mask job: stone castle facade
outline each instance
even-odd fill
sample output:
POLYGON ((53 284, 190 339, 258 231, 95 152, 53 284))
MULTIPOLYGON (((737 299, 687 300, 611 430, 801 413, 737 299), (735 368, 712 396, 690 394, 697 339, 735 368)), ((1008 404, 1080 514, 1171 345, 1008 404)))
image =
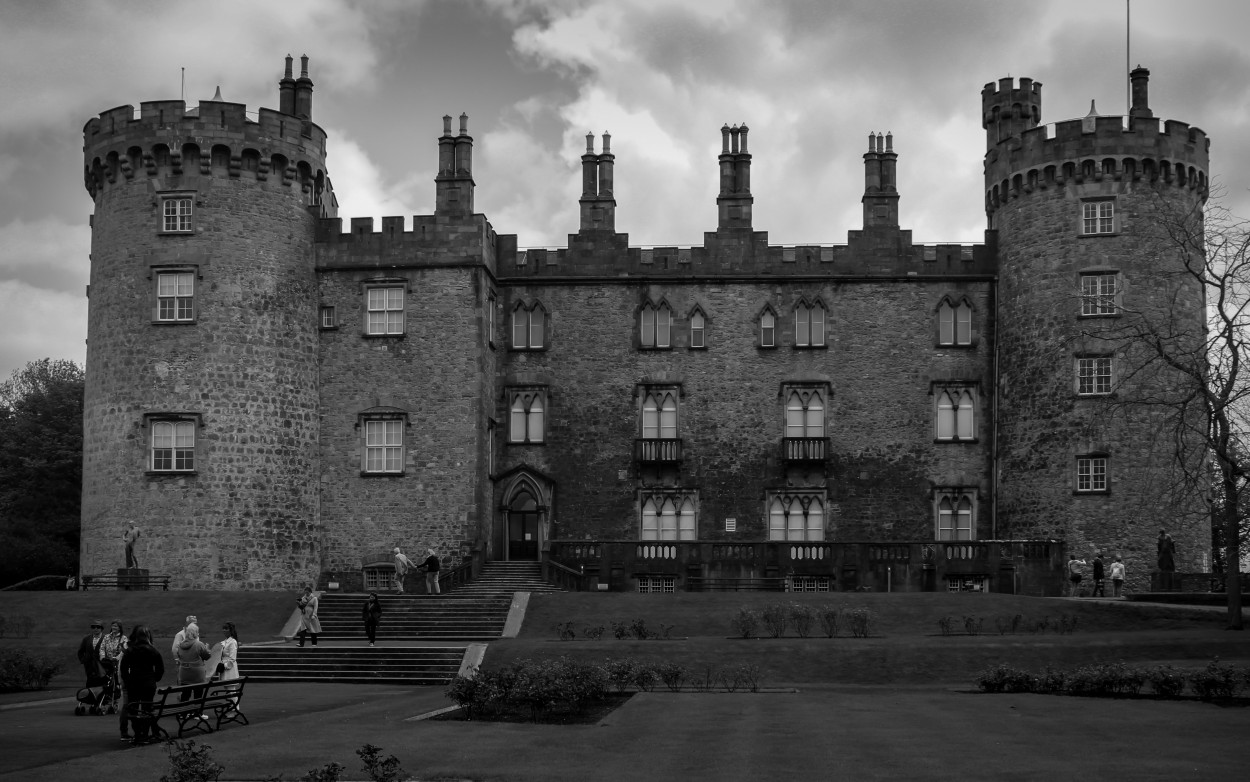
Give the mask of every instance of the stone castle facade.
POLYGON ((1177 537, 1184 569, 1202 569, 1210 537, 1201 496, 1180 494, 1160 420, 1147 409, 1116 413, 1114 401, 1169 381, 1130 372, 1133 348, 1092 335, 1118 317, 1180 301, 1185 324, 1202 326, 1202 294, 1174 276, 1145 229, 1157 203, 1190 209, 1206 199, 1208 141, 1200 129, 1152 117, 1145 69, 1134 70, 1131 114, 1040 125, 1041 84, 1007 79, 983 89, 987 230, 982 245, 920 245, 900 225, 893 138, 869 135, 861 226, 841 245, 777 247, 753 225, 747 126, 722 128, 716 227, 695 247, 635 247, 616 228, 611 138, 587 136, 579 226, 564 249, 523 249, 474 210, 473 142, 465 119, 443 118, 434 214, 403 218, 352 218, 345 231, 325 165, 327 136, 313 121, 307 58, 296 78, 289 57, 276 111, 220 101, 156 101, 109 110, 85 126, 86 186, 93 199, 81 562, 86 573, 119 566, 124 522, 141 525, 140 566, 174 576, 175 587, 277 589, 330 580, 361 587, 380 577, 389 547, 436 548, 446 560, 543 559, 604 589, 679 589, 718 578, 799 577, 804 588, 986 589, 1054 593, 1066 551, 1122 554, 1133 585, 1146 585, 1160 527, 1177 537))

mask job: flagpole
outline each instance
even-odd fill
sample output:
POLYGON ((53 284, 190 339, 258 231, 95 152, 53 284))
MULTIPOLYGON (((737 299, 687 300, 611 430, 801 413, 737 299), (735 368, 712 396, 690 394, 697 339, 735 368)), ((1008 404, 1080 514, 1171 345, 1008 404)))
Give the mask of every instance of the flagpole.
POLYGON ((1131 26, 1131 0, 1126 0, 1126 68, 1125 72, 1126 84, 1126 116, 1131 109, 1131 80, 1128 75, 1131 71, 1131 38, 1130 34, 1131 26))

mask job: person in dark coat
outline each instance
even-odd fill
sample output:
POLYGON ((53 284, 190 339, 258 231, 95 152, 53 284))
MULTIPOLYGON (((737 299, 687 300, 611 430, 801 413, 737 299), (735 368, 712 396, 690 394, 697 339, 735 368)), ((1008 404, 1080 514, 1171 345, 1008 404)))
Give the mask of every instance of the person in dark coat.
POLYGON ((1091 597, 1105 597, 1105 566, 1100 552, 1096 552, 1093 562, 1092 568, 1093 574, 1093 589, 1091 597))
POLYGON ((377 628, 379 624, 382 612, 378 596, 376 592, 370 592, 368 597, 362 608, 362 617, 365 627, 367 637, 371 648, 375 645, 377 628))
POLYGON ((96 619, 91 622, 91 633, 83 637, 77 652, 77 659, 83 664, 87 685, 92 686, 101 678, 100 655, 100 646, 104 639, 103 620, 96 619))
POLYGON ((425 573, 426 590, 428 594, 440 594, 439 583, 440 560, 433 548, 429 548, 428 555, 421 566, 425 573))
POLYGON ((164 674, 164 663, 161 653, 153 646, 151 633, 147 625, 138 625, 132 630, 128 647, 121 660, 120 666, 122 679, 134 734, 133 743, 142 744, 154 739, 150 734, 151 727, 150 720, 143 717, 144 713, 149 711, 156 692, 157 684, 164 674))

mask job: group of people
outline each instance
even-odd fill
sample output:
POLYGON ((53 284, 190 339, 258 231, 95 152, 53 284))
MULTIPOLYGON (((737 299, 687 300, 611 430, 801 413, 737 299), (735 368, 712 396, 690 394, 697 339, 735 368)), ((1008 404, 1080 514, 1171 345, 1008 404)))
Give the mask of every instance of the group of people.
MULTIPOLYGON (((142 718, 143 704, 150 704, 154 699, 158 683, 165 675, 165 658, 155 646, 150 628, 142 624, 134 626, 128 637, 121 622, 114 620, 105 634, 102 620, 92 620, 90 634, 83 638, 78 649, 78 659, 83 664, 88 687, 111 686, 118 688, 121 698, 118 704, 120 739, 134 743, 145 743, 152 739, 149 722, 142 718)), ((196 615, 186 616, 184 627, 175 635, 171 648, 171 657, 177 669, 177 685, 207 684, 211 678, 230 680, 239 678, 237 661, 238 635, 234 624, 228 621, 221 626, 223 638, 220 644, 220 660, 210 672, 207 663, 215 653, 201 639, 196 615)), ((182 694, 184 701, 196 694, 195 689, 182 694)))
POLYGON ((424 559, 420 565, 415 565, 409 557, 403 553, 399 547, 395 547, 393 551, 395 570, 395 590, 397 594, 404 594, 404 580, 408 572, 415 570, 424 572, 426 589, 428 594, 440 594, 439 583, 439 575, 441 567, 439 557, 433 548, 427 549, 428 556, 424 559))
MULTIPOLYGON (((1084 571, 1087 566, 1092 566, 1092 580, 1091 597, 1106 597, 1105 584, 1109 576, 1113 586, 1113 597, 1118 598, 1122 596, 1122 589, 1125 578, 1125 565, 1120 557, 1116 556, 1110 566, 1105 565, 1101 552, 1095 552, 1090 562, 1073 555, 1067 564, 1067 574, 1070 585, 1069 596, 1079 598, 1081 584, 1084 579, 1084 571)), ((1157 563, 1160 574, 1172 574, 1175 570, 1176 547, 1174 540, 1166 530, 1160 530, 1157 545, 1157 563)))

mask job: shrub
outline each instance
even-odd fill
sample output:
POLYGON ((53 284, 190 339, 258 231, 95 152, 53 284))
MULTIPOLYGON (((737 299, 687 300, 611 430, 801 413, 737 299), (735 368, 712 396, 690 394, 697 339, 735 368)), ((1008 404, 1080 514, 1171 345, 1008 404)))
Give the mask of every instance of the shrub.
POLYGON ((1000 635, 1004 635, 1008 633, 1015 634, 1024 623, 1024 618, 1020 613, 1010 617, 995 617, 995 625, 1000 635))
POLYGON ((660 630, 659 637, 666 640, 670 638, 671 632, 674 629, 675 625, 671 624, 665 625, 667 624, 660 623, 660 630))
POLYGON ((572 622, 564 622, 553 625, 559 640, 564 641, 573 640, 575 636, 575 633, 572 622))
POLYGON ((964 617, 964 625, 966 632, 970 635, 979 635, 981 630, 984 619, 980 617, 964 617))
POLYGON ((1163 697, 1177 697, 1183 692, 1185 684, 1185 673, 1169 665, 1157 667, 1148 671, 1146 675, 1154 693, 1163 697))
POLYGON ((635 685, 639 666, 630 658, 618 659, 613 658, 605 662, 603 666, 609 683, 618 692, 623 692, 630 687, 635 685))
POLYGON ((635 671, 634 682, 641 690, 649 692, 654 689, 656 682, 659 678, 658 672, 655 666, 648 664, 638 664, 635 671))
POLYGON ((848 623, 853 637, 867 638, 871 634, 873 622, 875 618, 872 612, 867 607, 859 607, 849 611, 847 617, 848 623))
POLYGON ((731 618, 730 622, 735 633, 744 639, 749 639, 754 637, 758 629, 760 621, 760 617, 759 613, 741 606, 735 616, 731 618))
POLYGON ((818 610, 819 621, 823 630, 829 638, 833 638, 837 636, 843 624, 843 618, 844 614, 843 609, 830 605, 823 605, 818 610))
POLYGON ((1000 663, 981 672, 977 678, 977 685, 985 692, 997 693, 1002 692, 1034 692, 1038 678, 1025 671, 1017 669, 1004 663, 1000 663))
POLYGON ((799 637, 804 638, 809 637, 811 628, 815 619, 816 611, 810 606, 803 603, 793 603, 789 608, 789 622, 794 628, 799 637))
POLYGON ((605 629, 603 625, 599 625, 597 626, 584 628, 583 635, 590 640, 600 640, 604 633, 605 629))
POLYGON ((938 623, 942 636, 948 636, 952 634, 954 626, 954 617, 950 616, 944 616, 938 620, 938 623))
POLYGON ((702 691, 707 692, 712 690, 723 677, 719 669, 715 668, 711 663, 705 663, 700 674, 696 676, 691 677, 690 682, 693 688, 697 691, 702 691))
POLYGON ((1065 614, 1060 617, 1057 630, 1059 634, 1070 634, 1075 631, 1078 623, 1078 618, 1074 615, 1069 615, 1065 614))
POLYGON ((1056 694, 1064 692, 1067 685, 1067 676, 1066 672, 1047 666, 1043 673, 1038 677, 1035 687, 1035 692, 1043 694, 1056 694))
POLYGON ((216 782, 226 768, 216 763, 211 756, 211 746, 205 745, 197 746, 194 740, 184 742, 176 740, 166 743, 166 749, 170 764, 170 773, 161 776, 160 782, 216 782))
POLYGON ((687 669, 682 665, 675 663, 663 663, 655 667, 656 673, 665 686, 674 692, 679 692, 686 677, 687 673, 687 669))
POLYGON ((783 604, 773 604, 764 608, 761 615, 762 621, 770 636, 774 638, 778 638, 783 636, 788 623, 789 613, 787 607, 783 604))
POLYGON ((300 778, 299 782, 338 782, 341 778, 341 774, 345 767, 337 763, 331 762, 318 769, 314 769, 310 770, 300 778))
POLYGON ((381 748, 367 743, 355 752, 361 760, 364 768, 372 782, 397 782, 407 776, 403 770, 398 759, 393 754, 384 758, 380 758, 381 748))
POLYGON ((743 687, 748 689, 752 692, 758 692, 760 684, 760 676, 761 668, 756 664, 742 664, 733 669, 732 676, 736 687, 743 687))
POLYGON ((622 622, 612 621, 612 630, 614 637, 618 640, 623 640, 630 636, 630 626, 622 622))
POLYGON ((10 692, 22 690, 36 690, 45 688, 51 679, 64 670, 64 664, 44 655, 34 655, 22 649, 0 648, 0 692, 10 692))
POLYGON ((646 626, 645 620, 641 618, 633 620, 630 626, 630 631, 634 637, 639 640, 646 640, 657 637, 657 634, 649 630, 646 626))
POLYGON ((1220 664, 1217 656, 1205 668, 1189 673, 1188 680, 1191 688, 1198 697, 1205 700, 1216 698, 1233 698, 1240 692, 1243 682, 1243 673, 1231 666, 1220 664))

